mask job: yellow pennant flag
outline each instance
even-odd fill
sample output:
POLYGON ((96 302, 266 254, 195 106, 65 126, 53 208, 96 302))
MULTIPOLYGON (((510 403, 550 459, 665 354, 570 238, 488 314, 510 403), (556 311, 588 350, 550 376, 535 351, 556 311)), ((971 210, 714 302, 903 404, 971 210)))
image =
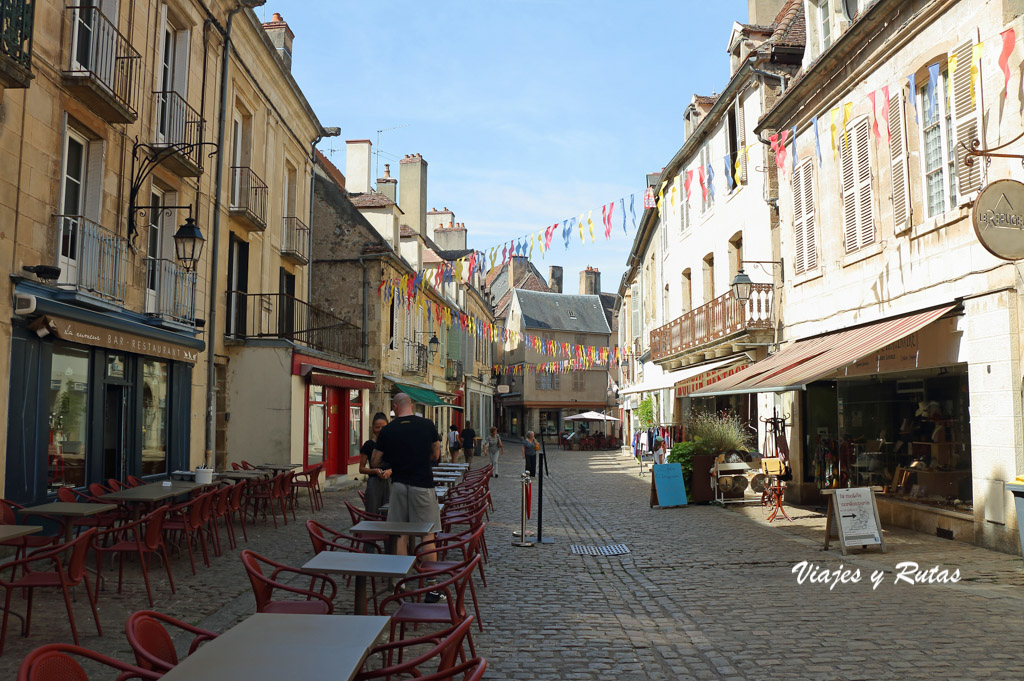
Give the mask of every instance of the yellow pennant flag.
POLYGON ((496 260, 496 248, 490 248, 490 256, 489 260, 490 264, 489 272, 495 268, 496 260))
POLYGON ((853 103, 850 102, 843 105, 843 126, 844 144, 848 154, 850 149, 848 138, 848 131, 847 129, 848 123, 852 115, 853 103))
POLYGON ((972 54, 970 70, 970 87, 971 103, 972 109, 975 105, 976 100, 975 83, 980 71, 980 65, 983 49, 983 43, 979 42, 972 47, 972 54))
POLYGON ((545 256, 545 248, 544 233, 544 229, 538 232, 537 238, 543 259, 545 256))
POLYGON ((593 244, 595 240, 594 228, 594 224, 592 220, 592 211, 589 211, 587 220, 589 227, 589 232, 592 239, 593 244))
POLYGON ((742 159, 747 152, 747 148, 741 147, 738 151, 735 166, 734 174, 735 186, 739 187, 741 180, 742 159))
POLYGON ((831 140, 833 155, 834 161, 836 157, 837 141, 837 120, 839 113, 839 107, 835 107, 830 111, 831 125, 830 124, 831 132, 831 140))
POLYGON ((530 237, 530 246, 528 255, 528 259, 532 259, 532 255, 534 247, 534 236, 531 232, 530 237))
POLYGON ((671 188, 670 199, 670 204, 674 210, 676 206, 677 185, 674 180, 671 188))
POLYGON ((458 258, 456 262, 455 272, 456 274, 456 281, 461 281, 462 277, 462 258, 458 258))
MULTIPOLYGON (((946 78, 947 92, 947 102, 952 99, 952 92, 953 94, 952 84, 954 76, 958 63, 958 55, 954 53, 948 56, 948 74, 946 78)), ((949 108, 949 104, 947 104, 947 109, 949 108)))
POLYGON ((664 200, 664 183, 660 189, 659 189, 657 206, 659 218, 660 219, 662 215, 662 207, 664 200))
POLYGON ((584 236, 584 216, 582 213, 579 218, 579 232, 581 243, 585 243, 584 236))

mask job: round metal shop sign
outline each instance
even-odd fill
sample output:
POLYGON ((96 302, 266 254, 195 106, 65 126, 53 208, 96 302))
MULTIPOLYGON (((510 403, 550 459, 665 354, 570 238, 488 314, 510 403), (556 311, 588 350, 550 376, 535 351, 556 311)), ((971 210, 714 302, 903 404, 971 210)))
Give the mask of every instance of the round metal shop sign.
POLYGON ((1024 258, 1024 183, 1007 179, 993 181, 981 191, 975 201, 972 214, 972 221, 977 238, 984 248, 998 258, 1012 261, 1024 258))

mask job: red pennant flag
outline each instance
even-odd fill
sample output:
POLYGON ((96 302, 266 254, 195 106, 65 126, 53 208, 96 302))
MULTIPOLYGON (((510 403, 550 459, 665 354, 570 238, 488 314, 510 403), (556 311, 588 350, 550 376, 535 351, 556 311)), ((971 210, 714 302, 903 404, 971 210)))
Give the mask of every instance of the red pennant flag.
POLYGON ((476 260, 477 255, 475 251, 469 256, 468 263, 467 280, 471 279, 472 274, 475 270, 475 266, 476 260))
POLYGON ((503 246, 502 255, 502 265, 503 263, 504 265, 507 260, 507 246, 503 246))
POLYGON ((602 205, 602 221, 605 227, 605 235, 606 239, 610 238, 612 229, 610 224, 607 210, 607 206, 602 205))
POLYGON ((882 88, 883 98, 881 115, 887 130, 887 141, 891 141, 891 133, 889 129, 890 103, 889 86, 885 86, 882 88))
POLYGON ((785 170, 786 148, 788 136, 790 131, 788 129, 781 132, 781 136, 777 136, 778 140, 776 151, 776 162, 778 167, 784 171, 785 170))
POLYGON ((875 115, 876 106, 875 97, 876 93, 873 91, 868 94, 871 107, 872 129, 875 136, 876 140, 880 140, 880 133, 876 116, 875 115))
POLYGON ((702 196, 705 201, 707 198, 707 187, 705 183, 705 169, 702 164, 698 169, 698 179, 702 192, 702 196))
POLYGON ((1010 28, 1001 33, 1003 44, 1001 53, 998 62, 1000 68, 1004 74, 1004 98, 1008 97, 1008 84, 1010 77, 1010 72, 1008 63, 1011 52, 1012 53, 1015 41, 1015 33, 1014 29, 1010 28))
POLYGON ((610 239, 612 228, 612 222, 615 203, 613 200, 609 205, 608 214, 608 229, 606 233, 606 237, 610 239))
POLYGON ((689 170, 685 173, 684 188, 687 201, 689 201, 691 194, 691 185, 693 174, 693 170, 689 170))

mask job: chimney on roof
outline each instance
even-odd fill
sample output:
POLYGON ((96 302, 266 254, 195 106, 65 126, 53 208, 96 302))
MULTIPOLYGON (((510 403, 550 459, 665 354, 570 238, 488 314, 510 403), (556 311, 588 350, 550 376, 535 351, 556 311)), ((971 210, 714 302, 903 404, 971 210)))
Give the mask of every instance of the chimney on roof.
POLYGON ((294 35, 287 24, 279 13, 273 13, 271 22, 263 23, 263 27, 275 49, 278 56, 282 61, 286 69, 290 72, 292 60, 292 48, 294 35))
POLYGON ((548 287, 552 293, 563 293, 563 270, 562 266, 556 266, 552 265, 549 269, 548 287))
POLYGON ((448 248, 444 243, 444 232, 454 220, 454 214, 446 206, 442 210, 432 209, 426 214, 427 228, 427 236, 433 240, 444 250, 448 250, 448 248))
POLYGON ((378 192, 386 196, 397 203, 397 179, 392 177, 390 173, 390 164, 385 163, 385 168, 384 177, 378 178, 376 187, 378 192))
POLYGON ((779 13, 786 0, 748 0, 748 23, 756 25, 769 26, 774 23, 775 19, 779 13))
POLYGON ((407 223, 423 237, 427 237, 426 201, 427 191, 427 163, 419 153, 404 156, 400 161, 399 204, 406 216, 407 223))
POLYGON ((372 142, 367 139, 360 140, 346 140, 346 168, 345 172, 347 191, 351 193, 365 193, 370 191, 371 159, 372 142))
POLYGON ((580 272, 580 282, 579 291, 580 295, 597 295, 601 293, 600 278, 600 274, 599 269, 589 266, 585 270, 580 272))

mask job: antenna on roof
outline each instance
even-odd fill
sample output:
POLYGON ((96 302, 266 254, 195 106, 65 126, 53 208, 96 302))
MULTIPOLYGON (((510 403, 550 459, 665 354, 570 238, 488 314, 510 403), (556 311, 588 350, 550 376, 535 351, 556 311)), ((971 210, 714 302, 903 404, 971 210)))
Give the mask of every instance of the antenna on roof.
POLYGON ((383 129, 379 129, 376 131, 377 135, 375 154, 375 169, 376 177, 380 177, 379 167, 379 163, 381 151, 379 144, 380 136, 382 132, 387 132, 407 127, 410 127, 411 124, 402 124, 394 127, 383 129))

